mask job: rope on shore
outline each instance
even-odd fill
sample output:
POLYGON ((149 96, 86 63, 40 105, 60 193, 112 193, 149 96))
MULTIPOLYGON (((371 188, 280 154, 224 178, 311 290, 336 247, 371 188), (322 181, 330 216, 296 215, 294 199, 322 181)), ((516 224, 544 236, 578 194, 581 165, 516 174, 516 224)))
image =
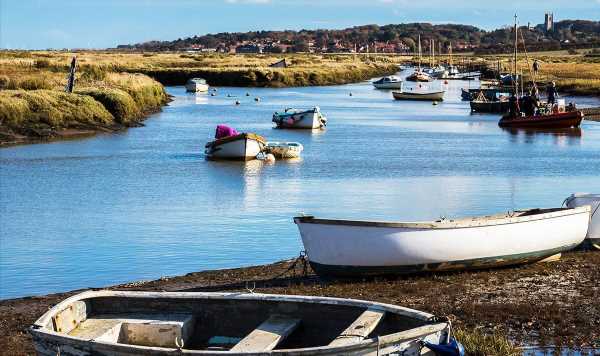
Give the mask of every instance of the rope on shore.
POLYGON ((293 263, 284 271, 281 273, 273 277, 272 279, 277 279, 282 277, 286 275, 288 272, 293 271, 293 277, 296 277, 296 273, 295 269, 298 264, 298 263, 302 263, 302 277, 306 277, 308 274, 308 266, 307 262, 306 253, 304 250, 300 251, 300 252, 298 257, 294 259, 293 263))

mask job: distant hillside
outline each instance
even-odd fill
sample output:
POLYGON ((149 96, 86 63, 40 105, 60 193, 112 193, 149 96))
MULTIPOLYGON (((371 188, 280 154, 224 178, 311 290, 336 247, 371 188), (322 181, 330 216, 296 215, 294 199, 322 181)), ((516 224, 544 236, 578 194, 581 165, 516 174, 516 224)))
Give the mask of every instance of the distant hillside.
MULTIPOLYGON (((421 36, 423 52, 428 53, 431 39, 435 41, 436 53, 440 49, 445 53, 450 43, 455 52, 470 51, 481 53, 496 53, 509 52, 513 42, 514 35, 511 28, 504 28, 491 31, 486 31, 473 26, 452 24, 434 25, 427 23, 408 23, 410 24, 370 25, 359 26, 340 30, 261 31, 238 33, 226 33, 210 34, 169 41, 153 41, 131 45, 120 45, 119 49, 158 51, 189 50, 211 52, 259 53, 266 52, 276 53, 287 52, 380 52, 408 53, 415 51, 418 35, 421 36)), ((569 48, 600 47, 600 21, 574 20, 555 21, 553 30, 547 32, 543 24, 529 28, 525 26, 521 28, 529 50, 553 50, 569 48)))

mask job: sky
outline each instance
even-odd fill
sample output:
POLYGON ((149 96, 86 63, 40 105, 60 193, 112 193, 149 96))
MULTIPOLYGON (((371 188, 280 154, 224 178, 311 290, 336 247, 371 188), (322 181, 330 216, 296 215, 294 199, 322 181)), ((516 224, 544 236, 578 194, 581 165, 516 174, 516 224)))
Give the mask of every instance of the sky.
POLYGON ((512 23, 514 14, 518 12, 520 24, 542 24, 546 10, 554 12, 555 20, 568 19, 600 20, 600 0, 480 0, 476 1, 458 0, 188 0, 0 0, 0 48, 18 49, 107 48, 153 40, 171 40, 210 33, 227 32, 242 32, 255 30, 314 29, 320 28, 337 29, 367 24, 376 24, 380 25, 412 22, 455 23, 474 25, 487 30, 498 28, 512 23))

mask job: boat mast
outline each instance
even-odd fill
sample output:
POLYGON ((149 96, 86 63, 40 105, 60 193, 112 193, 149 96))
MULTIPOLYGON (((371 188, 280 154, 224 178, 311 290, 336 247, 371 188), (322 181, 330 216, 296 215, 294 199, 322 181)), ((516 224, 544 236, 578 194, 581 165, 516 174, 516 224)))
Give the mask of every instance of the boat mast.
POLYGON ((420 33, 418 36, 418 64, 419 72, 421 69, 421 46, 420 33))
POLYGON ((515 18, 514 23, 515 40, 514 45, 514 64, 513 68, 514 70, 514 74, 513 81, 515 88, 514 87, 515 96, 518 96, 518 92, 517 73, 517 53, 518 49, 517 48, 518 44, 517 23, 517 14, 515 14, 514 17, 515 18))

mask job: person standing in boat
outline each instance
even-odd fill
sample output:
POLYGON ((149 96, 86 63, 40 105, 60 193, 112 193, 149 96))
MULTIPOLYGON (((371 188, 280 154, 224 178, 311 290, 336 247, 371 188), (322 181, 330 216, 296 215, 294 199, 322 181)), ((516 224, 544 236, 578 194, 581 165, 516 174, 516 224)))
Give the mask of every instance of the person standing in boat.
POLYGON ((556 103, 556 99, 558 95, 557 93, 556 86, 555 82, 554 81, 550 83, 551 84, 547 87, 547 91, 548 103, 553 105, 556 103))
POLYGON ((519 101, 514 92, 510 95, 509 102, 509 116, 512 117, 516 117, 520 114, 519 101))

